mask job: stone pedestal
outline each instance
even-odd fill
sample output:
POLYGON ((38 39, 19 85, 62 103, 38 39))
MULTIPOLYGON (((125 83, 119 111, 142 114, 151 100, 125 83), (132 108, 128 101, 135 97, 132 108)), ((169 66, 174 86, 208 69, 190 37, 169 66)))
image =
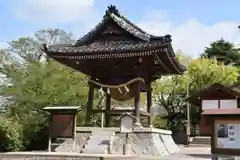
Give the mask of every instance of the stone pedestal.
MULTIPOLYGON (((128 143, 130 148, 129 149, 128 155, 162 156, 166 156, 177 152, 180 150, 173 140, 171 136, 171 131, 153 128, 137 128, 133 130, 133 133, 129 133, 128 143)), ((77 127, 77 139, 82 139, 78 136, 88 133, 90 135, 87 142, 83 142, 86 144, 77 144, 78 146, 82 146, 81 153, 101 154, 100 153, 106 154, 106 153, 110 154, 123 155, 123 146, 125 143, 125 134, 120 132, 120 128, 111 128, 89 127, 77 127)))

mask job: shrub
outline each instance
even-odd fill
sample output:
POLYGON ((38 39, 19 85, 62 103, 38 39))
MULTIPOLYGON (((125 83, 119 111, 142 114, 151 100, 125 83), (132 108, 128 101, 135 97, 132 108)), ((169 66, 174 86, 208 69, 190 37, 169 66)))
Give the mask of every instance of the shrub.
POLYGON ((5 118, 1 118, 0 121, 0 151, 18 151, 23 149, 22 136, 22 126, 19 124, 15 122, 10 119, 5 118))
POLYGON ((35 119, 35 121, 33 120, 29 121, 29 123, 25 123, 23 129, 24 140, 23 144, 24 144, 26 150, 45 150, 48 146, 48 124, 46 120, 42 122, 40 122, 35 119))

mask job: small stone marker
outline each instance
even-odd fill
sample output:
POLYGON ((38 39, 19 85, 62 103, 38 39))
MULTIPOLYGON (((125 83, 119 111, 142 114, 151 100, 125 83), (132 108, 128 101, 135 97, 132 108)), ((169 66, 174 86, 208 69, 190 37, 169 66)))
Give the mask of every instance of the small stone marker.
POLYGON ((130 153, 131 146, 130 145, 128 142, 128 136, 129 136, 128 134, 133 132, 133 126, 135 117, 129 113, 124 113, 124 114, 120 116, 121 123, 120 130, 121 133, 125 133, 126 134, 125 139, 125 144, 123 144, 123 155, 129 155, 130 153))
POLYGON ((124 113, 124 114, 120 116, 121 123, 120 130, 121 133, 132 133, 133 131, 133 126, 135 117, 129 113, 124 113))

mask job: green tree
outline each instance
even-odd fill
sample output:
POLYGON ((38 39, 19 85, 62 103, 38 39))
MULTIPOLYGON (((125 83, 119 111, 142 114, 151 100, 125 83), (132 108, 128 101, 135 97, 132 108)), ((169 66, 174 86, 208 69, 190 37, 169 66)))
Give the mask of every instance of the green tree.
POLYGON ((87 77, 79 72, 60 64, 48 58, 40 49, 42 43, 54 44, 65 43, 72 43, 73 41, 71 35, 59 29, 49 29, 47 30, 41 30, 36 33, 35 37, 24 37, 9 43, 10 47, 6 50, 1 51, 1 60, 0 71, 4 78, 1 88, 2 96, 11 96, 12 103, 6 104, 7 111, 7 117, 11 118, 14 122, 19 123, 23 128, 23 146, 27 149, 45 149, 46 143, 41 142, 47 142, 47 129, 48 125, 47 120, 47 114, 41 110, 42 108, 48 105, 78 105, 82 107, 82 111, 78 117, 78 122, 81 124, 84 117, 84 109, 87 97, 87 77), (44 144, 41 146, 36 144, 44 144))
POLYGON ((228 85, 232 84, 236 82, 239 75, 239 69, 240 68, 229 65, 224 65, 223 63, 219 63, 216 59, 209 59, 202 58, 198 59, 195 59, 190 62, 188 66, 188 70, 184 75, 186 79, 189 79, 189 85, 190 93, 195 91, 200 90, 215 83, 220 83, 224 85, 228 85))
MULTIPOLYGON (((180 61, 184 60, 185 64, 189 70, 182 75, 172 76, 166 77, 161 79, 156 82, 155 89, 154 93, 156 98, 156 102, 161 106, 164 107, 168 114, 167 119, 168 128, 174 131, 178 131, 179 129, 183 128, 182 124, 182 120, 186 118, 186 106, 187 88, 190 94, 202 89, 215 83, 220 83, 225 85, 229 85, 234 83, 237 81, 239 68, 232 66, 227 66, 218 62, 216 59, 207 59, 203 58, 195 59, 189 59, 185 57, 180 57, 180 61)), ((192 117, 192 123, 197 123, 199 119, 198 118, 198 111, 196 107, 192 105, 191 109, 192 117)))
POLYGON ((217 41, 215 41, 210 44, 210 47, 206 47, 204 53, 200 56, 208 58, 215 58, 219 61, 224 63, 225 65, 232 64, 236 66, 239 66, 240 64, 240 57, 239 48, 237 48, 230 42, 223 39, 217 41))

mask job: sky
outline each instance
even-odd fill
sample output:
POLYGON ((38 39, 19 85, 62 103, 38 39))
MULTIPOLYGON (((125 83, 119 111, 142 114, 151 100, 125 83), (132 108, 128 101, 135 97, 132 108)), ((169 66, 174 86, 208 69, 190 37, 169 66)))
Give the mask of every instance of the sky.
POLYGON ((7 46, 7 41, 11 41, 24 36, 32 36, 37 30, 45 28, 61 28, 68 32, 72 32, 76 38, 79 38, 96 25, 96 23, 100 21, 106 10, 108 5, 116 5, 120 13, 149 33, 160 36, 171 33, 173 41, 173 48, 177 50, 181 50, 184 54, 195 57, 204 51, 204 48, 208 46, 211 42, 223 38, 237 45, 240 44, 240 29, 238 29, 238 25, 240 25, 240 12, 239 8, 240 4, 240 0, 221 0, 203 0, 199 1, 195 0, 124 0, 0 0, 0 17, 1 21, 0 30, 0 48, 7 46))

